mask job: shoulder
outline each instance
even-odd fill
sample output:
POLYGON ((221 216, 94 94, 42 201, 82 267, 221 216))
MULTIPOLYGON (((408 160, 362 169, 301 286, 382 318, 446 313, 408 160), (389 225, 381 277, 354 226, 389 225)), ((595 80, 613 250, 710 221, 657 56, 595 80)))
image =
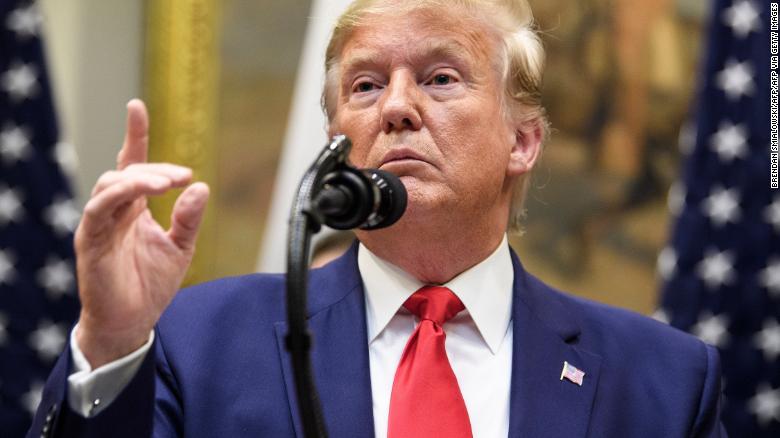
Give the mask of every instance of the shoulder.
POLYGON ((633 311, 592 301, 579 297, 563 294, 561 300, 568 300, 571 306, 578 314, 582 329, 582 337, 581 342, 583 346, 601 350, 618 352, 624 357, 629 357, 633 354, 642 356, 644 361, 653 362, 646 358, 651 355, 657 359, 678 360, 685 357, 706 359, 706 344, 694 336, 649 317, 633 311))
MULTIPOLYGON (((283 273, 258 273, 240 276, 223 278, 181 289, 160 319, 160 326, 167 327, 172 325, 187 326, 196 323, 211 322, 217 326, 229 324, 233 326, 241 326, 241 322, 247 319, 253 322, 278 322, 286 319, 286 279, 283 273)), ((310 271, 308 280, 309 290, 308 305, 310 314, 328 306, 342 298, 344 294, 361 284, 354 251, 350 250, 346 254, 325 266, 310 271)))
POLYGON ((549 288, 550 293, 566 306, 581 327, 580 346, 606 355, 615 354, 632 364, 641 362, 650 365, 658 362, 657 366, 671 366, 673 362, 679 364, 683 358, 690 358, 693 367, 707 367, 700 360, 706 361, 708 356, 706 344, 694 336, 649 317, 633 311, 597 302, 549 288))
POLYGON ((578 347, 605 354, 618 353, 622 356, 635 352, 642 355, 655 354, 679 358, 681 354, 706 355, 706 345, 696 337, 646 316, 633 311, 597 302, 555 289, 526 272, 526 285, 532 295, 531 300, 547 303, 543 306, 535 303, 536 308, 553 309, 543 316, 547 321, 564 320, 579 332, 577 343, 578 347))
POLYGON ((599 391, 596 398, 596 405, 611 407, 603 411, 593 413, 604 421, 594 421, 599 427, 628 419, 663 418, 666 423, 665 427, 689 432, 693 436, 717 436, 714 432, 720 430, 719 411, 721 368, 717 350, 695 337, 649 317, 627 310, 595 302, 548 288, 550 299, 558 301, 565 308, 580 327, 580 333, 571 343, 574 348, 592 353, 600 357, 599 391), (652 409, 658 416, 648 416, 652 409))
POLYGON ((624 400, 637 400, 643 397, 659 397, 666 400, 671 414, 675 409, 690 410, 691 418, 695 418, 695 410, 704 402, 705 394, 717 398, 721 370, 717 350, 691 335, 651 318, 632 311, 592 301, 557 290, 528 275, 528 284, 537 296, 541 295, 557 309, 554 314, 559 318, 567 317, 571 325, 577 327, 576 336, 572 336, 571 345, 576 349, 597 355, 601 360, 600 386, 613 388, 614 392, 601 393, 602 398, 617 397, 614 403, 624 400))
MULTIPOLYGON (((181 381, 188 381, 197 387, 209 379, 209 375, 237 373, 247 369, 268 370, 279 368, 280 338, 286 331, 286 280, 284 274, 251 274, 216 280, 183 289, 177 295, 161 317, 156 327, 157 341, 156 352, 161 369, 169 369, 181 381)), ((358 277, 356 263, 346 256, 309 273, 309 312, 326 308, 341 299, 348 291, 353 290, 354 277, 358 277)))
POLYGON ((188 287, 180 290, 162 317, 161 322, 167 322, 173 320, 188 320, 194 318, 236 318, 243 314, 252 315, 256 318, 261 315, 273 316, 283 306, 285 281, 283 274, 250 274, 241 276, 223 278, 188 287))

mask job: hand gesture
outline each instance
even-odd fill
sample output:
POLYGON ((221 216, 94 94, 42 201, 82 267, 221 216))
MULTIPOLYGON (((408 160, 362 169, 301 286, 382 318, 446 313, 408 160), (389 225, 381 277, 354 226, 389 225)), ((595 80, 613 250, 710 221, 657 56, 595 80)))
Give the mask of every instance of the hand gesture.
POLYGON ((127 106, 127 123, 124 143, 117 159, 117 169, 104 173, 97 181, 75 234, 75 245, 79 293, 82 305, 76 339, 93 369, 132 352, 146 342, 151 330, 178 290, 194 253, 196 236, 209 194, 208 185, 199 182, 189 185, 177 199, 172 213, 170 229, 166 231, 153 219, 147 207, 147 196, 162 194, 171 189, 188 186, 193 176, 190 168, 164 163, 147 163, 148 137, 148 114, 142 101, 133 99, 127 106))

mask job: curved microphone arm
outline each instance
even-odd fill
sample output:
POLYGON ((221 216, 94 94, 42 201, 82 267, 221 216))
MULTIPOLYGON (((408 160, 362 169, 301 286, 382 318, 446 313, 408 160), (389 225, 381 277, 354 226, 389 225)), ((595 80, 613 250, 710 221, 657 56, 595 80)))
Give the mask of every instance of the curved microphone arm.
POLYGON ((326 438, 327 434, 318 395, 313 380, 310 358, 311 336, 307 328, 306 317, 309 256, 311 235, 319 231, 324 219, 313 205, 313 198, 318 190, 323 177, 340 166, 344 166, 351 147, 351 141, 345 136, 341 135, 333 138, 306 172, 301 182, 291 210, 289 225, 286 281, 288 332, 285 339, 286 347, 291 355, 297 399, 305 437, 310 438, 326 438))
POLYGON ((371 230, 390 226, 401 218, 407 206, 407 192, 400 179, 391 173, 378 169, 356 169, 346 161, 352 145, 347 137, 341 135, 333 138, 320 154, 304 175, 293 204, 289 225, 287 269, 287 304, 288 332, 285 339, 286 347, 291 355, 297 399, 306 438, 325 438, 327 434, 317 393, 313 381, 309 352, 311 347, 311 337, 306 326, 306 304, 310 242, 311 235, 319 231, 322 224, 341 230, 356 228, 371 230))

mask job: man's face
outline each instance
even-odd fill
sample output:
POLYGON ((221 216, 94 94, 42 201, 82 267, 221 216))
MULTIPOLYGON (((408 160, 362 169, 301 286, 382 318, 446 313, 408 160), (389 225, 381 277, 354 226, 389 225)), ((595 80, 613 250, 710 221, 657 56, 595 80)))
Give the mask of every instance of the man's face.
POLYGON ((507 217, 512 184, 516 175, 510 163, 510 153, 515 142, 514 130, 503 118, 500 97, 503 92, 500 76, 496 70, 496 39, 481 23, 450 11, 414 11, 405 15, 372 17, 352 34, 341 51, 336 114, 331 125, 331 134, 344 133, 354 142, 350 158, 357 167, 383 169, 400 177, 409 194, 409 204, 404 220, 432 220, 432 215, 453 214, 490 215, 497 219, 507 217))

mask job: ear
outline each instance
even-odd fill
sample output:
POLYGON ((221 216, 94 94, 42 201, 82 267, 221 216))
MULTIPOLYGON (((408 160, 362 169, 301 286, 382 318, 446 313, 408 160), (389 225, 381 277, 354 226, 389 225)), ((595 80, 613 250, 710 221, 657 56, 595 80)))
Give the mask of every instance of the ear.
POLYGON ((507 167, 507 176, 519 176, 528 172, 532 169, 541 151, 541 145, 543 137, 543 129, 542 124, 539 120, 530 122, 517 127, 514 132, 514 142, 510 154, 510 158, 507 167))

